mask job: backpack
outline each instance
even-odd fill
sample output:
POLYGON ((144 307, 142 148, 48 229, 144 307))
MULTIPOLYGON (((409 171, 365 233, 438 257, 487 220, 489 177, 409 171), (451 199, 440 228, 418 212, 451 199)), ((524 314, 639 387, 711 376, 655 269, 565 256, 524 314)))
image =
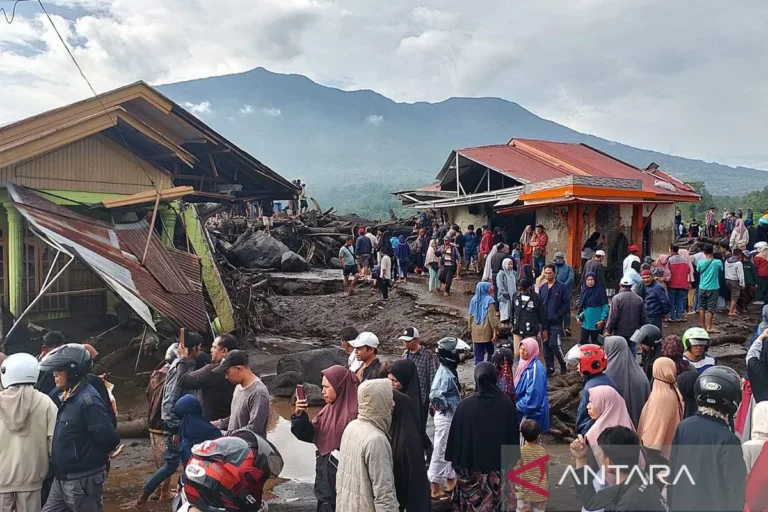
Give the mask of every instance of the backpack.
POLYGON ((164 425, 161 417, 162 411, 163 393, 167 375, 170 365, 166 363, 163 363, 152 372, 146 392, 146 396, 149 402, 148 411, 148 427, 150 431, 164 431, 164 425))

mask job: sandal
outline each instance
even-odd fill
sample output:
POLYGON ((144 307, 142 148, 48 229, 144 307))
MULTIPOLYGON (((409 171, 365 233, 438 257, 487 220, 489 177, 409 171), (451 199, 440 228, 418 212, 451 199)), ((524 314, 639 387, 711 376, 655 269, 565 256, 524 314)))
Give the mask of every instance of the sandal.
POLYGON ((431 496, 431 500, 434 502, 441 503, 449 502, 450 498, 448 495, 443 493, 443 494, 436 496, 431 496))

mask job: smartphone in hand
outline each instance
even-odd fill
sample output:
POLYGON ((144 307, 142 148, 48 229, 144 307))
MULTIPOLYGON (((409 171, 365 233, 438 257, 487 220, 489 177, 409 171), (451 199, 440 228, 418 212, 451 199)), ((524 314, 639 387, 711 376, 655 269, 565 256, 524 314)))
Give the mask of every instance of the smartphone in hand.
POLYGON ((303 386, 304 385, 297 385, 295 391, 297 401, 298 400, 305 400, 306 398, 305 390, 303 386))

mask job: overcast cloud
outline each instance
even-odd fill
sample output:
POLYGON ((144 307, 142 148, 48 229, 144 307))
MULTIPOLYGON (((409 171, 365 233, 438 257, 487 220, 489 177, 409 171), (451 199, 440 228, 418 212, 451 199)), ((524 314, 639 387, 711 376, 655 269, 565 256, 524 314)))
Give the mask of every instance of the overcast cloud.
MULTIPOLYGON (((768 4, 763 0, 724 2, 720 0, 549 0, 542 2, 515 0, 386 0, 216 0, 48 0, 56 22, 97 91, 104 91, 140 79, 156 84, 245 71, 259 65, 273 71, 303 74, 320 83, 345 89, 373 89, 397 101, 440 101, 452 96, 499 96, 516 102, 535 113, 575 129, 649 149, 710 160, 768 168, 768 93, 768 4)), ((0 125, 87 96, 88 91, 35 2, 20 4, 14 24, 0 23, 0 125)))

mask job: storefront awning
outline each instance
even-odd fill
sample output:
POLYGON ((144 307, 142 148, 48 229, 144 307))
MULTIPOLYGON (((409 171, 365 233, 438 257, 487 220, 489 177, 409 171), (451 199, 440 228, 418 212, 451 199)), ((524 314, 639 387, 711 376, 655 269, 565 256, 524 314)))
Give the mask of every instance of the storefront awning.
POLYGON ((624 204, 628 205, 637 204, 673 204, 673 201, 638 199, 612 198, 603 198, 603 199, 588 197, 571 196, 569 197, 556 198, 537 201, 528 201, 523 205, 507 208, 498 209, 498 214, 509 214, 513 215, 525 213, 545 207, 567 205, 575 203, 592 204, 611 204, 620 205, 624 204))

